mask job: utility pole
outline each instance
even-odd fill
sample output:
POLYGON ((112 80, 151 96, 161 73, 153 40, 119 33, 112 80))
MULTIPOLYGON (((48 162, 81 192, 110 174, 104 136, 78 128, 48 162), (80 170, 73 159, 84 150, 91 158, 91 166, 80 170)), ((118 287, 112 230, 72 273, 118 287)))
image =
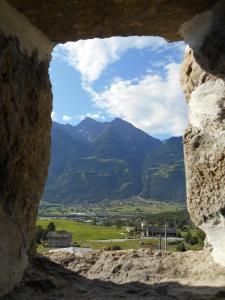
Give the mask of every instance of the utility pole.
POLYGON ((175 223, 174 226, 175 224, 175 229, 177 229, 177 213, 178 209, 176 207, 175 218, 175 223))
POLYGON ((165 251, 167 251, 167 225, 165 222, 165 251))
POLYGON ((159 238, 159 249, 160 251, 162 247, 161 242, 161 233, 160 231, 159 238))

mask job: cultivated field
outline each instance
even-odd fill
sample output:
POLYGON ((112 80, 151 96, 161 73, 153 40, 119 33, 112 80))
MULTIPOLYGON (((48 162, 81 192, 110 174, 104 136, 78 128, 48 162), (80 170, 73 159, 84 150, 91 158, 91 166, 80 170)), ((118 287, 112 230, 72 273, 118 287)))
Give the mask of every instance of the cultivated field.
POLYGON ((54 204, 42 202, 39 208, 39 215, 42 216, 46 215, 51 216, 60 216, 71 215, 75 213, 107 213, 108 215, 129 214, 135 214, 139 213, 150 214, 156 214, 168 212, 175 212, 180 210, 184 210, 186 208, 184 204, 170 202, 166 202, 156 201, 151 199, 147 200, 143 199, 141 200, 137 200, 121 201, 111 201, 105 202, 103 201, 99 203, 90 204, 86 204, 66 205, 63 206, 58 204, 54 204))
POLYGON ((117 230, 117 228, 113 226, 104 226, 92 225, 74 221, 70 220, 58 219, 38 219, 37 221, 37 225, 39 225, 45 228, 46 228, 49 223, 53 221, 56 226, 56 230, 58 231, 65 230, 71 232, 72 232, 74 241, 96 240, 117 239, 121 239, 125 237, 125 228, 122 228, 117 230))

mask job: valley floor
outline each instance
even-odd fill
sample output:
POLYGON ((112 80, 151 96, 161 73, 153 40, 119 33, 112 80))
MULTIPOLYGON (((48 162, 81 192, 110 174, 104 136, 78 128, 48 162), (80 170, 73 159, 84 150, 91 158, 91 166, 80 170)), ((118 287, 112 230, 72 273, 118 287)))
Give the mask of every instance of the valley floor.
POLYGON ((145 249, 146 250, 106 251, 95 251, 84 254, 52 254, 47 257, 39 256, 33 259, 30 269, 26 273, 22 285, 18 288, 10 295, 4 298, 4 300, 51 300, 65 299, 66 300, 95 300, 125 299, 138 300, 142 299, 159 300, 214 300, 225 299, 225 269, 215 264, 212 259, 209 251, 192 251, 171 253, 155 252, 145 249))

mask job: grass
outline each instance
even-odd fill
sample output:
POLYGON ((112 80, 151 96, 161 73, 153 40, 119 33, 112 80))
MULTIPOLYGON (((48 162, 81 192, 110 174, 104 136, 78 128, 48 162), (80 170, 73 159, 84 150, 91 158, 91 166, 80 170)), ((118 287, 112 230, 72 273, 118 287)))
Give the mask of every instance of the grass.
POLYGON ((112 242, 114 241, 104 242, 86 241, 79 243, 80 247, 89 247, 95 250, 99 250, 114 246, 115 245, 119 246, 123 249, 125 250, 128 249, 132 249, 136 250, 140 248, 148 248, 155 245, 158 245, 158 240, 154 239, 156 240, 145 240, 143 245, 139 240, 125 240, 122 242, 112 242))
POLYGON ((51 250, 43 245, 38 244, 37 247, 37 252, 42 254, 43 253, 48 252, 48 250, 51 250))
MULTIPOLYGON (((110 227, 86 224, 70 220, 60 219, 38 219, 36 224, 46 228, 50 222, 54 222, 57 231, 64 230, 72 232, 73 236, 73 241, 76 241, 80 247, 87 247, 91 248, 95 250, 99 250, 116 245, 121 247, 123 249, 131 249, 148 248, 155 245, 156 248, 159 243, 159 239, 145 239, 143 245, 141 240, 130 240, 124 239, 124 241, 116 242, 118 241, 110 241, 113 239, 120 239, 124 238, 125 227, 118 230, 113 226, 110 227), (104 241, 100 242, 97 240, 109 240, 108 242, 104 241)), ((49 248, 39 244, 37 250, 40 254, 49 250, 49 248)), ((164 245, 163 242, 162 240, 162 245, 164 245)))
MULTIPOLYGON (((72 232, 73 236, 73 240, 81 247, 87 247, 91 248, 95 250, 99 250, 114 246, 115 245, 119 246, 123 249, 131 249, 148 248, 150 247, 157 248, 159 244, 159 240, 155 238, 156 239, 145 239, 143 244, 141 240, 129 240, 125 239, 119 242, 110 240, 115 239, 120 239, 124 237, 125 228, 122 228, 117 231, 116 227, 112 226, 111 227, 92 225, 78 222, 70 220, 60 219, 37 219, 37 225, 41 225, 45 229, 50 222, 54 222, 57 230, 66 230, 72 232), (100 242, 96 240, 109 240, 100 242)), ((201 250, 203 246, 198 244, 196 245, 190 245, 185 243, 187 250, 201 250)), ((42 245, 38 245, 37 252, 42 253, 47 251, 51 249, 42 245)), ((173 244, 168 241, 168 251, 172 252, 176 251, 176 244, 173 244)), ((162 240, 162 247, 164 247, 164 240, 162 240)), ((195 232, 193 229, 193 235, 195 232)))
POLYGON ((204 246, 205 245, 198 244, 192 245, 186 244, 186 246, 187 250, 191 250, 196 251, 203 250, 204 246))
POLYGON ((75 221, 62 219, 38 219, 37 221, 37 225, 44 227, 42 228, 46 228, 49 223, 53 221, 56 226, 56 231, 65 230, 71 232, 72 232, 74 241, 95 240, 114 239, 118 239, 124 238, 124 235, 125 229, 123 228, 117 230, 117 228, 113 226, 110 227, 106 226, 91 225, 75 221))
POLYGON ((109 209, 107 210, 112 212, 127 213, 135 213, 139 212, 155 214, 165 212, 175 212, 177 207, 178 206, 167 204, 148 204, 144 203, 142 204, 126 205, 126 204, 109 209))
POLYGON ((83 204, 58 206, 54 205, 51 206, 50 203, 47 207, 46 203, 42 202, 42 205, 39 210, 40 215, 58 216, 69 215, 79 212, 86 212, 107 213, 112 216, 116 214, 117 215, 132 214, 140 213, 147 214, 159 214, 167 212, 174 212, 185 209, 185 206, 181 204, 169 202, 161 202, 151 199, 147 200, 129 202, 117 201, 113 201, 105 203, 88 204, 88 205, 83 204))
MULTIPOLYGON (((125 240, 122 242, 109 241, 107 242, 87 241, 81 241, 77 242, 77 246, 84 248, 90 248, 94 250, 103 250, 110 247, 115 246, 119 246, 124 250, 128 250, 130 249, 137 250, 141 248, 149 248, 158 249, 159 244, 159 240, 155 239, 148 239, 150 240, 145 240, 143 244, 142 244, 140 240, 125 240)), ((37 250, 40 253, 48 252, 51 248, 42 245, 38 245, 37 250)), ((176 245, 170 245, 168 242, 168 251, 172 252, 176 251, 176 245)), ((162 241, 162 249, 164 249, 164 241, 162 241)), ((192 250, 199 250, 202 248, 198 249, 194 249, 189 249, 192 250)))

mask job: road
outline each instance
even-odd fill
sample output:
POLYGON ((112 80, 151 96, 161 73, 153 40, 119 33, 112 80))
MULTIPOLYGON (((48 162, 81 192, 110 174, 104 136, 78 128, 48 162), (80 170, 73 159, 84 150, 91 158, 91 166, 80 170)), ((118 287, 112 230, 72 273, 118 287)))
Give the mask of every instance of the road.
MULTIPOLYGON (((92 242, 120 242, 133 241, 137 240, 135 241, 149 240, 154 239, 158 239, 159 241, 159 238, 157 237, 151 238, 153 237, 145 237, 141 238, 127 239, 123 238, 125 239, 115 239, 99 240, 92 240, 92 242)), ((180 240, 180 241, 184 239, 182 238, 178 238, 168 237, 167 240, 180 240)), ((164 237, 160 238, 163 240, 164 240, 164 237)))

